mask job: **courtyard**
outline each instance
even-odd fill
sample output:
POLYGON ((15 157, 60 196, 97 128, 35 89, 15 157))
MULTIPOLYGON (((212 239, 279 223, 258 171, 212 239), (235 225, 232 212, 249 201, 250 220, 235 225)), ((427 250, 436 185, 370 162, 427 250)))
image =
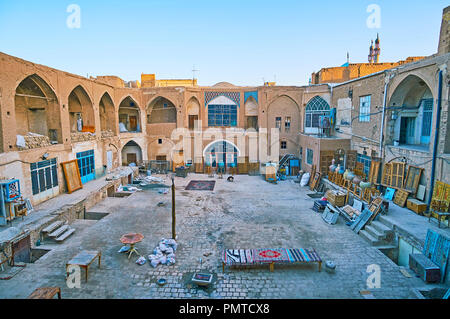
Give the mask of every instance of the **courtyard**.
MULTIPOLYGON (((143 265, 136 264, 136 254, 128 260, 126 255, 118 252, 122 245, 119 239, 124 233, 135 232, 141 233, 146 237, 135 247, 146 258, 162 238, 171 238, 171 193, 162 194, 156 189, 147 189, 122 198, 106 198, 88 211, 109 214, 99 220, 77 219, 71 226, 76 228, 76 233, 60 245, 45 241, 36 248, 50 251, 26 267, 11 279, 0 281, 0 298, 25 298, 38 287, 51 286, 61 287, 62 298, 81 298, 86 299, 109 298, 162 298, 166 299, 175 298, 268 298, 272 299, 311 298, 361 299, 361 290, 369 290, 376 299, 412 298, 411 289, 425 285, 410 272, 411 276, 405 276, 399 267, 381 252, 351 230, 341 218, 335 226, 325 223, 319 214, 312 210, 313 199, 306 194, 312 193, 308 187, 300 187, 293 179, 281 182, 276 185, 268 183, 259 176, 236 175, 233 182, 201 174, 189 174, 187 178, 176 177, 176 230, 178 246, 176 253, 176 262, 173 266, 161 265, 153 268, 148 261, 143 265), (275 272, 270 272, 268 266, 256 266, 249 269, 239 268, 227 268, 222 272, 221 253, 222 249, 277 248, 314 248, 324 261, 333 261, 337 267, 335 273, 319 272, 316 264, 275 266, 275 272), (81 288, 67 288, 65 264, 81 250, 100 250, 102 254, 101 269, 95 262, 90 266, 88 282, 84 281, 84 269, 82 273, 81 288), (198 287, 190 282, 193 273, 206 270, 214 275, 213 284, 207 289, 198 287), (373 264, 379 265, 381 270, 381 288, 371 289, 367 288, 368 266, 373 264), (184 189, 191 180, 216 180, 214 191, 189 191, 184 189), (167 284, 163 286, 156 284, 159 278, 167 279, 167 284)), ((170 176, 157 175, 165 180, 166 186, 171 184, 170 176)))

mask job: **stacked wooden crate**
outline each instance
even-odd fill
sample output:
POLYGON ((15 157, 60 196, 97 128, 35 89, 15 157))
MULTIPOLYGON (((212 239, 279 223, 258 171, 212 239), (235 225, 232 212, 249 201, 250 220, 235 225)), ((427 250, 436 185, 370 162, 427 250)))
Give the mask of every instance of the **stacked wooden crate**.
POLYGON ((330 203, 334 206, 340 207, 345 206, 345 204, 346 194, 340 191, 334 190, 328 190, 325 195, 325 196, 330 203))

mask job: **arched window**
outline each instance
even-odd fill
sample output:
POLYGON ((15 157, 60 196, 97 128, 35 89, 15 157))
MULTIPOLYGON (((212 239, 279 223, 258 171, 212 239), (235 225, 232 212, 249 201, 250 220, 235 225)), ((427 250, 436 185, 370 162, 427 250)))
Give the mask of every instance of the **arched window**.
POLYGON ((306 107, 305 114, 305 133, 318 133, 320 125, 320 116, 330 116, 330 106, 323 98, 319 96, 314 96, 308 103, 306 107))
POLYGON ((233 127, 237 126, 237 105, 233 101, 228 98, 224 96, 220 96, 208 103, 208 126, 213 127, 233 127))

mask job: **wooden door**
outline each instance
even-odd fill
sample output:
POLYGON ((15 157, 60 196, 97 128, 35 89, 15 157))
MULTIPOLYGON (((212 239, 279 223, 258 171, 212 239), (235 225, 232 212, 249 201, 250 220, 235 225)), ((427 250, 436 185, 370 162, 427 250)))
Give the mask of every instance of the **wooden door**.
POLYGON ((135 116, 131 116, 129 117, 130 125, 130 131, 137 131, 137 117, 135 116))
POLYGON ((189 115, 189 128, 190 130, 194 130, 195 121, 199 120, 198 119, 198 115, 189 115))
POLYGON ((137 154, 135 153, 127 153, 127 165, 131 164, 129 163, 133 163, 137 164, 137 154))

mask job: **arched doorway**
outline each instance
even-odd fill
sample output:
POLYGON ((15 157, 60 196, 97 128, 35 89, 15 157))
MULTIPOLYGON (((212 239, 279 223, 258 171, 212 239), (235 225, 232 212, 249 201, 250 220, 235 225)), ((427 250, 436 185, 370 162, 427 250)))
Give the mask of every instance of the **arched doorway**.
POLYGON ((238 157, 240 153, 237 147, 232 143, 228 141, 224 140, 220 140, 212 143, 205 147, 203 154, 204 158, 204 162, 207 166, 218 167, 219 163, 223 163, 225 167, 230 167, 232 166, 237 167, 237 163, 238 157))
POLYGON ((35 74, 25 78, 18 86, 15 93, 15 112, 17 135, 27 135, 29 132, 46 136, 51 140, 62 144, 62 135, 60 113, 58 101, 54 92, 51 88, 42 78, 35 74))
POLYGON ((388 124, 391 129, 387 137, 387 143, 392 143, 402 145, 414 145, 428 147, 430 142, 432 127, 432 120, 434 103, 434 99, 431 90, 424 80, 417 76, 413 75, 409 75, 396 87, 389 103, 391 109, 388 124))
POLYGON ((253 96, 250 96, 245 103, 244 108, 245 106, 246 127, 246 129, 252 128, 256 130, 258 129, 258 104, 256 100, 253 96))
POLYGON ((147 124, 168 123, 176 123, 177 119, 177 113, 175 105, 167 99, 163 97, 158 97, 152 101, 147 108, 147 124))
POLYGON ((95 125, 94 112, 92 102, 84 88, 80 85, 72 90, 69 96, 68 101, 69 110, 70 126, 71 132, 88 132, 95 133, 95 125))
POLYGON ((140 109, 137 103, 128 95, 125 99, 123 99, 119 106, 119 130, 121 133, 126 132, 131 132, 135 133, 137 132, 141 132, 140 113, 140 109))
POLYGON ((123 166, 127 166, 133 163, 137 165, 142 162, 142 150, 140 146, 135 142, 132 140, 125 144, 125 145, 122 149, 122 164, 123 166))
POLYGON ((116 136, 115 113, 114 104, 110 96, 107 92, 105 92, 102 97, 99 104, 100 121, 101 129, 102 132, 112 132, 114 136, 115 134, 116 136))
POLYGON ((200 108, 200 104, 196 98, 192 97, 188 102, 187 104, 187 108, 188 126, 189 130, 194 130, 195 128, 195 121, 199 121, 200 108))

